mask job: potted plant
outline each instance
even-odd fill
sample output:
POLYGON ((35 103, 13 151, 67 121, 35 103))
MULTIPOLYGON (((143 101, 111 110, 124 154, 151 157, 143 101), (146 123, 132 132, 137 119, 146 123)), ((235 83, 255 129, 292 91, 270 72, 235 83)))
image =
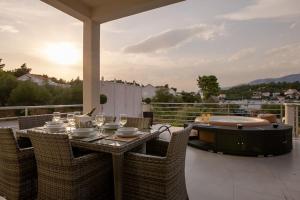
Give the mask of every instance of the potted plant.
POLYGON ((151 110, 151 99, 149 98, 147 98, 143 100, 143 108, 142 106, 143 113, 143 117, 145 118, 149 118, 151 119, 150 124, 151 125, 153 125, 153 112, 151 110))
POLYGON ((100 94, 100 99, 101 111, 103 111, 103 105, 106 104, 108 99, 106 95, 104 94, 100 94))
POLYGON ((143 112, 150 112, 151 110, 151 99, 149 98, 147 98, 143 100, 143 112))

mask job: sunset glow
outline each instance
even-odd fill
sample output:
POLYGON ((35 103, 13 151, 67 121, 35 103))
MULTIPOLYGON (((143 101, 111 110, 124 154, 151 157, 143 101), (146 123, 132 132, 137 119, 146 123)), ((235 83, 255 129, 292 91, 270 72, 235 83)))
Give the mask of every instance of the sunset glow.
POLYGON ((79 63, 81 55, 79 49, 74 45, 70 43, 64 43, 54 43, 46 45, 46 46, 43 52, 47 59, 52 62, 57 64, 64 65, 73 65, 79 63))

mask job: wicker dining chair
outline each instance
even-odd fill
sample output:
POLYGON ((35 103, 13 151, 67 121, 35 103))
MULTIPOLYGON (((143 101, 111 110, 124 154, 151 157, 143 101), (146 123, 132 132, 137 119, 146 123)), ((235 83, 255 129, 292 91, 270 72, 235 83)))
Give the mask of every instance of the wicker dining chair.
POLYGON ((55 200, 59 199, 66 200, 96 200, 101 199, 106 200, 113 199, 113 187, 112 160, 110 154, 92 153, 83 155, 79 157, 75 157, 72 150, 68 136, 63 134, 50 134, 31 130, 29 131, 29 136, 33 145, 37 163, 38 179, 38 200, 55 200))
POLYGON ((27 116, 23 116, 18 118, 19 128, 20 130, 24 129, 28 129, 36 127, 39 127, 45 125, 45 122, 50 121, 52 120, 53 116, 50 114, 46 114, 48 115, 41 115, 27 116))
POLYGON ((125 127, 135 127, 139 129, 146 129, 150 128, 150 124, 151 120, 150 118, 140 118, 128 117, 127 120, 127 124, 126 122, 125 127))
POLYGON ((167 142, 160 140, 153 140, 147 143, 147 154, 143 154, 130 152, 125 155, 124 174, 124 199, 129 200, 187 200, 188 196, 186 188, 185 177, 185 164, 186 148, 191 128, 189 127, 184 130, 172 133, 171 142, 167 142))
POLYGON ((31 200, 36 198, 37 191, 36 187, 37 183, 37 179, 36 174, 37 174, 35 161, 34 152, 32 147, 26 148, 19 148, 24 145, 19 144, 14 135, 12 129, 6 128, 0 128, 0 196, 4 197, 8 200, 31 200))

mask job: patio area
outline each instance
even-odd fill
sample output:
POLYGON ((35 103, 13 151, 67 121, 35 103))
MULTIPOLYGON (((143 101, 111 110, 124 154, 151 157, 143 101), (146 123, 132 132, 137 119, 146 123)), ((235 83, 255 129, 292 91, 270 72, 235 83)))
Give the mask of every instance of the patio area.
MULTIPOLYGON (((300 193, 300 189, 299 185, 300 179, 300 139, 294 139, 294 148, 292 152, 281 156, 271 157, 244 157, 218 154, 200 150, 191 147, 187 147, 186 169, 186 173, 187 189, 191 200, 249 200, 295 200, 299 199, 300 193)), ((164 140, 169 138, 168 132, 161 135, 164 140)), ((173 131, 182 129, 181 128, 172 128, 173 131)))

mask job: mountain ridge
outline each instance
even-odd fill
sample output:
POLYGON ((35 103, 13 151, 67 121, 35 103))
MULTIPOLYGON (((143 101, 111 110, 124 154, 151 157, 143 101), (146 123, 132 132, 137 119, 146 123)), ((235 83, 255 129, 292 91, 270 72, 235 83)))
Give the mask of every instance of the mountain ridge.
POLYGON ((276 83, 283 82, 291 83, 299 81, 300 83, 300 73, 298 74, 292 74, 276 78, 272 78, 258 79, 252 81, 247 84, 251 85, 255 85, 267 83, 272 83, 272 82, 276 83))

